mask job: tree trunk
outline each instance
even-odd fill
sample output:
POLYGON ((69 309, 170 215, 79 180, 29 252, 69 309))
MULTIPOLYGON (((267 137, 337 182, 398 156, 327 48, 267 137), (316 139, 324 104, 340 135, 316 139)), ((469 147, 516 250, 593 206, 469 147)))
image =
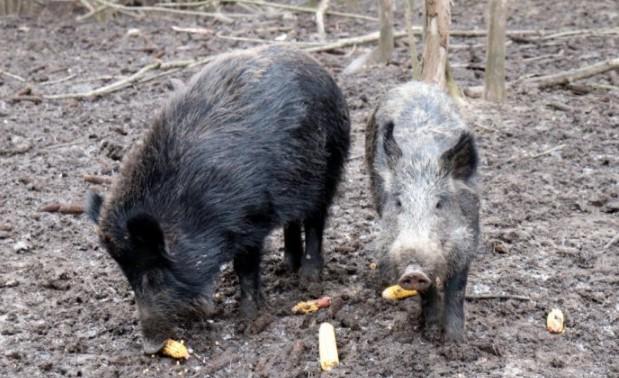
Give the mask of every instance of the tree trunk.
POLYGON ((433 83, 438 85, 442 88, 446 89, 447 75, 446 76, 447 62, 447 56, 449 36, 450 12, 450 0, 426 0, 425 31, 425 43, 423 55, 423 59, 422 80, 429 83, 433 83))
POLYGON ((412 75, 414 80, 421 80, 421 63, 418 58, 417 53, 416 45, 416 41, 413 30, 414 1, 415 0, 405 0, 406 10, 405 14, 407 31, 409 42, 409 47, 411 58, 412 75))
POLYGON ((487 45, 484 90, 484 99, 501 103, 505 98, 505 43, 506 21, 506 0, 489 0, 487 45))
POLYGON ((394 49, 393 13, 393 0, 378 0, 379 6, 380 30, 379 45, 376 53, 375 60, 377 62, 385 63, 389 60, 394 49))

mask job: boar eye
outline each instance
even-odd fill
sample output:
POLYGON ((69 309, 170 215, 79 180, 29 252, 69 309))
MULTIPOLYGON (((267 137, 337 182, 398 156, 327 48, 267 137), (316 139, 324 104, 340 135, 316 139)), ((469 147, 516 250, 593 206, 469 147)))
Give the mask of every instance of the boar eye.
POLYGON ((398 197, 395 201, 395 205, 397 209, 398 207, 398 209, 402 207, 402 204, 399 198, 398 197))
POLYGON ((441 209, 443 206, 443 202, 445 202, 441 199, 439 199, 436 203, 435 207, 437 208, 435 209, 441 209))

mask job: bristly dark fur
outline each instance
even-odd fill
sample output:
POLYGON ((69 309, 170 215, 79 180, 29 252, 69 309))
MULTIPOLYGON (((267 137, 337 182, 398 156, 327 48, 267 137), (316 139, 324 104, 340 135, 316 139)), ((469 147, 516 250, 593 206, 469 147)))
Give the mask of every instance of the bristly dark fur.
MULTIPOLYGON (((136 147, 125 160, 120 173, 98 217, 99 197, 93 202, 89 216, 99 220, 101 239, 129 279, 139 301, 146 302, 150 292, 165 288, 174 296, 188 299, 203 295, 212 284, 221 264, 240 256, 259 255, 263 240, 274 227, 315 218, 324 219, 335 192, 349 149, 349 117, 346 103, 334 80, 310 57, 300 52, 274 47, 270 47, 230 55, 211 63, 176 94, 156 119, 141 146, 136 147), (138 262, 145 259, 144 253, 155 254, 154 261, 165 256, 166 265, 157 265, 157 287, 153 283, 149 268, 138 262), (146 240, 158 237, 152 221, 161 229, 163 249, 149 244, 147 250, 140 250, 146 240), (145 218, 149 226, 139 227, 145 218), (150 286, 144 288, 145 275, 150 286)), ((159 295, 153 307, 160 308, 165 300, 159 295)))
POLYGON ((98 224, 99 220, 100 213, 101 207, 103 203, 103 197, 99 194, 91 191, 87 193, 86 205, 85 206, 86 212, 91 221, 98 224))

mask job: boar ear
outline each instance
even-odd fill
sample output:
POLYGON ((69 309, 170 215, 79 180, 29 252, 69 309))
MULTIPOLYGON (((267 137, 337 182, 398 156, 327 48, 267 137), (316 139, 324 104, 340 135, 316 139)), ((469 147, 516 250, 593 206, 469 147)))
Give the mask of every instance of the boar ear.
POLYGON ((96 224, 98 224, 99 217, 102 204, 104 200, 103 196, 90 190, 87 194, 86 203, 86 212, 89 218, 96 224))
POLYGON ((478 156, 473 135, 469 132, 465 130, 460 136, 456 144, 444 153, 441 158, 442 165, 445 170, 452 173, 451 174, 454 178, 462 180, 467 180, 475 174, 478 163, 478 156))
POLYGON ((394 128, 394 121, 390 121, 386 123, 383 129, 383 147, 388 159, 389 166, 393 169, 395 164, 403 154, 395 139, 393 134, 394 128))
POLYGON ((140 213, 130 217, 127 222, 127 228, 130 240, 142 263, 166 263, 169 259, 166 253, 165 248, 164 236, 158 221, 151 215, 144 213, 140 213))

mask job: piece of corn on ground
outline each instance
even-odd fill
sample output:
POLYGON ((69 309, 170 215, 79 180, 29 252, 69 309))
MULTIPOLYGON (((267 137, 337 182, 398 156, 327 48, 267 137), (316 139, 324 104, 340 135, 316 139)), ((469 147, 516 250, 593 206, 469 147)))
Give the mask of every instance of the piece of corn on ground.
POLYGON ((313 313, 319 310, 319 309, 329 307, 331 303, 331 298, 327 296, 321 298, 316 300, 306 301, 300 302, 293 306, 292 311, 295 314, 306 314, 313 313))
POLYGON ((321 370, 329 371, 339 364, 339 360, 334 327, 329 323, 324 322, 319 326, 319 353, 321 370))
POLYGON ((410 290, 404 289, 398 285, 394 285, 386 288, 382 293, 383 298, 388 300, 395 301, 417 295, 417 292, 414 290, 410 290))
POLYGON ((551 310, 547 317, 547 323, 546 321, 547 330, 552 333, 562 333, 565 331, 564 322, 564 316, 561 310, 556 308, 551 310))
POLYGON ((170 339, 164 341, 164 346, 161 351, 161 354, 176 359, 185 359, 189 358, 189 353, 187 348, 182 341, 180 342, 170 339))

